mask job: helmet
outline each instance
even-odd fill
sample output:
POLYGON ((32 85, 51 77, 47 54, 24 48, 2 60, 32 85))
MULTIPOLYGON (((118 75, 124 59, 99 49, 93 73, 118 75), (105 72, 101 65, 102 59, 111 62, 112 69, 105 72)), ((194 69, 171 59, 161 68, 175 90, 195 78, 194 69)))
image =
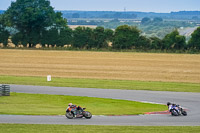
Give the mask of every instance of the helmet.
POLYGON ((73 103, 69 103, 68 106, 71 106, 72 104, 73 103))
POLYGON ((167 106, 171 105, 171 103, 169 102, 167 102, 167 106))

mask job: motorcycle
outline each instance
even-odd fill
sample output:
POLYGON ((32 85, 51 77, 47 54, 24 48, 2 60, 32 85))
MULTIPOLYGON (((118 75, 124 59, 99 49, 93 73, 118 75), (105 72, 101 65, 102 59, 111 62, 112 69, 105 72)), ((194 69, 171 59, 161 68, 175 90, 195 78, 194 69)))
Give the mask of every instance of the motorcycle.
POLYGON ((89 112, 84 110, 87 108, 80 108, 79 110, 75 107, 71 108, 68 108, 66 111, 66 112, 65 116, 69 119, 77 118, 81 118, 85 117, 87 119, 91 119, 92 118, 92 114, 89 112))
POLYGON ((176 106, 172 106, 172 108, 170 110, 172 116, 179 116, 180 115, 187 116, 187 112, 184 110, 178 105, 176 106))

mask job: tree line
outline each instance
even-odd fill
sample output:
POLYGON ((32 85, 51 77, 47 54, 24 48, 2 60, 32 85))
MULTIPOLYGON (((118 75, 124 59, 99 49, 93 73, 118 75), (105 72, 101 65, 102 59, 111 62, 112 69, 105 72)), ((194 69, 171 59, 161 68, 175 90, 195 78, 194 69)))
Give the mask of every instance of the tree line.
POLYGON ((103 13, 100 11, 91 12, 89 11, 87 12, 86 10, 85 12, 81 11, 75 11, 75 13, 72 12, 62 11, 64 17, 67 18, 100 18, 115 19, 133 19, 137 18, 137 15, 133 13, 129 12, 105 12, 107 13, 103 12, 103 13))
POLYGON ((60 12, 64 13, 63 14, 63 17, 68 18, 104 18, 115 19, 119 18, 128 19, 141 19, 145 17, 153 18, 158 17, 160 17, 164 19, 175 20, 200 20, 200 11, 183 11, 167 13, 163 13, 147 12, 128 11, 92 11, 77 11, 65 10, 60 12))
MULTIPOLYGON (((62 17, 62 13, 54 11, 50 5, 50 1, 46 0, 17 0, 16 2, 12 2, 10 7, 0 16, 0 43, 3 43, 6 47, 9 36, 15 45, 22 45, 26 47, 28 43, 28 47, 33 47, 37 44, 41 44, 42 46, 49 45, 55 45, 58 47, 62 47, 65 45, 69 45, 73 48, 86 49, 104 49, 109 48, 121 50, 122 49, 136 49, 149 50, 153 49, 164 50, 200 50, 200 27, 195 30, 190 39, 187 43, 184 36, 180 35, 178 31, 176 30, 168 34, 162 39, 155 37, 151 37, 149 38, 143 35, 141 31, 137 27, 125 25, 118 26, 115 30, 107 29, 101 27, 97 27, 93 29, 88 27, 78 27, 73 30, 67 26, 67 20, 62 17), (14 33, 10 34, 8 28, 12 28, 17 31, 14 33)), ((144 23, 148 22, 150 20, 146 20, 144 23)), ((161 20, 155 20, 158 21, 163 21, 161 20)))

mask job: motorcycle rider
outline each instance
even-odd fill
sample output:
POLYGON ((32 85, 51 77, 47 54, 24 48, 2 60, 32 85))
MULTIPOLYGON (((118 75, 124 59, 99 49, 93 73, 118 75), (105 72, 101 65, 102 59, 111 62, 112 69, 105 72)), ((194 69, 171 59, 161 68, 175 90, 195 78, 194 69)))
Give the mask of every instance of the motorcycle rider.
POLYGON ((80 115, 82 110, 83 110, 79 105, 77 108, 77 105, 73 105, 72 103, 69 103, 67 109, 68 111, 68 108, 71 112, 71 109, 75 108, 73 109, 75 109, 74 114, 76 118, 76 115, 80 115))
POLYGON ((171 113, 172 105, 170 102, 167 102, 168 109, 171 113))
POLYGON ((178 105, 173 103, 173 104, 169 102, 167 102, 167 104, 169 112, 171 112, 171 109, 174 107, 176 107, 181 110, 179 111, 182 111, 182 108, 178 105))
POLYGON ((72 105, 74 104, 70 103, 69 103, 67 108, 66 110, 68 110, 69 109, 70 111, 72 107, 73 109, 72 105))

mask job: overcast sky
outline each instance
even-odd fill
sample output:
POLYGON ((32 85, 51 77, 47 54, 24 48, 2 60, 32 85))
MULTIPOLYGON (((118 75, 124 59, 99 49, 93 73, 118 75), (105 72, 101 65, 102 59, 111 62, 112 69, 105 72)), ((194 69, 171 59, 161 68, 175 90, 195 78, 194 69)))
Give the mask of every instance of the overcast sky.
MULTIPOLYGON (((126 10, 127 11, 134 11, 153 12, 161 12, 182 11, 192 11, 196 10, 200 11, 200 0, 50 0, 51 4, 51 6, 53 6, 55 10, 73 10, 92 11, 124 11, 125 8, 126 10)), ((0 0, 0 10, 6 10, 10 5, 11 1, 16 1, 14 0, 0 0)))

